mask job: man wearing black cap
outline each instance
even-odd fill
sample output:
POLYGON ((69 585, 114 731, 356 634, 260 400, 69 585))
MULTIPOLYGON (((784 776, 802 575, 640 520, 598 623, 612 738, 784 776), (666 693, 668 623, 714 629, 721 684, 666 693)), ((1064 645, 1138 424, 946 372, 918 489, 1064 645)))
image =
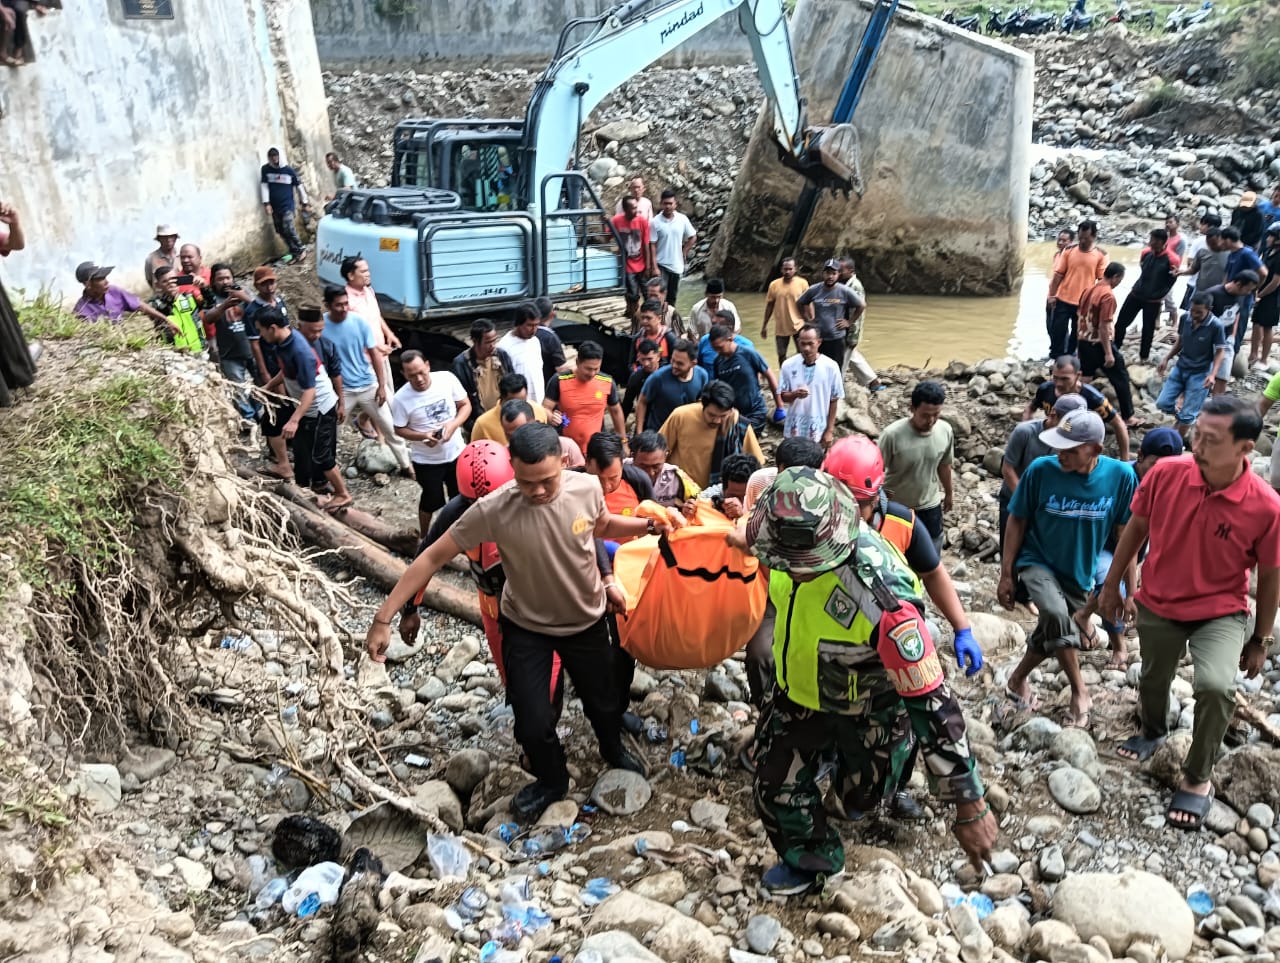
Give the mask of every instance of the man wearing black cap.
POLYGON ((848 287, 839 281, 841 263, 833 257, 824 263, 822 282, 813 285, 797 299, 797 303, 805 312, 808 322, 817 325, 822 340, 821 351, 843 369, 845 350, 845 333, 860 316, 865 309, 865 300, 848 287))
POLYGON ((81 318, 91 321, 106 320, 118 323, 126 313, 140 312, 172 331, 176 330, 167 317, 129 292, 106 281, 114 266, 101 266, 91 261, 81 262, 76 269, 76 278, 84 287, 82 295, 74 307, 74 313, 81 318))
POLYGON ((729 299, 724 297, 725 286, 723 280, 716 278, 711 278, 706 281, 704 298, 696 302, 691 308, 688 325, 699 338, 708 334, 713 325, 725 322, 717 316, 720 311, 727 311, 733 315, 733 330, 735 334, 741 332, 741 321, 735 305, 729 299))

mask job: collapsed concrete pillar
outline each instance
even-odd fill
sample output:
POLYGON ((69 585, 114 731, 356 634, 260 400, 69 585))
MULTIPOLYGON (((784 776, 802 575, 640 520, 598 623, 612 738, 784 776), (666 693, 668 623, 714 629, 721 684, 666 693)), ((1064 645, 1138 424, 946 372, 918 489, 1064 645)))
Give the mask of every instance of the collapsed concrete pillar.
MULTIPOLYGON (((802 274, 816 281, 824 258, 849 253, 856 258, 859 276, 872 292, 995 295, 1011 293, 1021 281, 1027 225, 1029 153, 1032 127, 1033 63, 1032 55, 908 11, 896 13, 853 121, 859 135, 863 197, 824 194, 796 254, 802 274)), ((721 230, 709 257, 708 274, 723 276, 732 290, 762 290, 771 276, 803 180, 779 162, 762 113, 747 150, 721 230)), ((829 123, 872 6, 866 0, 801 0, 790 24, 811 124, 829 123)))

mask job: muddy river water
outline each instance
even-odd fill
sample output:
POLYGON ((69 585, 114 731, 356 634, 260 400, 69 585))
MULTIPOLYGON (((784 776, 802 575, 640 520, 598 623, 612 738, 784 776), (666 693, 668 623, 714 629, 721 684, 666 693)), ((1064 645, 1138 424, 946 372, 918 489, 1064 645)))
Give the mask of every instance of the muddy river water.
MULTIPOLYGON (((951 361, 975 362, 990 357, 1034 358, 1047 355, 1048 340, 1045 328, 1045 305, 1055 245, 1051 243, 1028 244, 1024 279, 1018 295, 1000 298, 939 297, 898 294, 870 295, 861 349, 875 368, 900 364, 913 367, 944 366, 951 361)), ((764 295, 758 291, 729 293, 743 320, 743 333, 758 343, 766 359, 777 362, 772 337, 759 338, 764 310, 764 295)), ((1110 256, 1130 269, 1118 292, 1121 300, 1135 277, 1139 247, 1107 247, 1110 256)), ((701 282, 692 279, 681 287, 679 307, 684 314, 701 295, 701 282)), ((1181 297, 1181 281, 1174 294, 1181 297)))

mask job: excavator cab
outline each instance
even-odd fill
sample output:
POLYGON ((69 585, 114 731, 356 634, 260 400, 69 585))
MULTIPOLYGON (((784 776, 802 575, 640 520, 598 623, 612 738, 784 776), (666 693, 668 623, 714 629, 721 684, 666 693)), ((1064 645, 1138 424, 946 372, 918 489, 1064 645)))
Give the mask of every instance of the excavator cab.
POLYGON ((459 195, 462 210, 481 212, 516 209, 522 205, 515 192, 523 134, 523 120, 474 120, 425 118, 406 120, 398 124, 393 135, 393 162, 391 186, 434 188, 452 191, 459 195))

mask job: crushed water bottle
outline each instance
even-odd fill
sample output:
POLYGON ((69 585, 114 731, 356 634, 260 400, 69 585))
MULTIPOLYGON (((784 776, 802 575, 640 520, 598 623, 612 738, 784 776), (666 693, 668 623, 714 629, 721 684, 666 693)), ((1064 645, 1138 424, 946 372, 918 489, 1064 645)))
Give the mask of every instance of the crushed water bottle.
POLYGON ((306 897, 299 906, 297 910, 297 915, 299 919, 305 919, 313 915, 319 910, 321 904, 319 895, 313 892, 306 897))
POLYGON ((251 639, 246 637, 240 637, 228 635, 223 637, 220 644, 220 648, 235 651, 246 651, 252 648, 253 643, 251 639))
POLYGON ((666 742, 669 737, 669 730, 664 726, 654 721, 650 721, 645 730, 646 739, 651 743, 656 744, 666 742))
POLYGON ((497 941, 491 940, 481 946, 479 953, 479 963, 523 963, 524 956, 520 953, 504 949, 497 941))
MULTIPOLYGON (((1201 885, 1194 885, 1188 889, 1186 900, 1189 907, 1197 917, 1204 917, 1213 912, 1215 905, 1214 897, 1201 885)), ((1268 902, 1272 902, 1273 896, 1268 898, 1268 902)))
POLYGON ((588 880, 582 890, 580 898, 584 906, 594 906, 618 892, 620 887, 607 878, 598 877, 588 880))
POLYGON ((670 761, 671 765, 678 769, 684 769, 686 765, 686 756, 684 750, 678 749, 673 751, 670 757, 670 761))
POLYGON ((288 881, 282 877, 277 877, 269 882, 259 891, 255 903, 256 909, 265 910, 279 903, 288 888, 288 881))

